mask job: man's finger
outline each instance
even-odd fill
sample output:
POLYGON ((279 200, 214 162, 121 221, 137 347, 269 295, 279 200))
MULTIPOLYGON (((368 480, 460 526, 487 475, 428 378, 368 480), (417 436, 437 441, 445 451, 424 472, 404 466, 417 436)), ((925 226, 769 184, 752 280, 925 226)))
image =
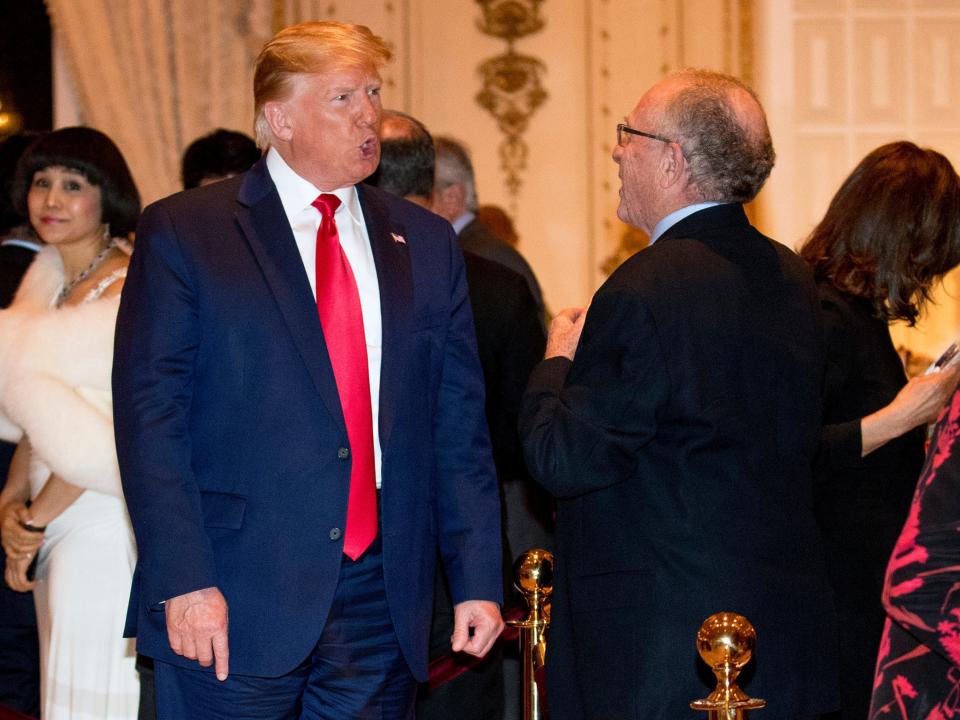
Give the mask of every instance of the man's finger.
POLYGON ((461 652, 469 639, 469 629, 460 624, 457 624, 451 637, 451 647, 454 652, 461 652))
POLYGON ((229 658, 228 637, 226 632, 214 634, 212 641, 212 645, 215 658, 215 670, 218 680, 223 681, 227 679, 229 671, 229 658))
POLYGON ((184 634, 182 637, 182 656, 192 660, 196 660, 198 656, 198 652, 195 639, 189 634, 184 634))
POLYGON ((197 650, 197 662, 203 667, 208 667, 213 664, 214 654, 210 639, 205 638, 195 641, 195 643, 197 650))

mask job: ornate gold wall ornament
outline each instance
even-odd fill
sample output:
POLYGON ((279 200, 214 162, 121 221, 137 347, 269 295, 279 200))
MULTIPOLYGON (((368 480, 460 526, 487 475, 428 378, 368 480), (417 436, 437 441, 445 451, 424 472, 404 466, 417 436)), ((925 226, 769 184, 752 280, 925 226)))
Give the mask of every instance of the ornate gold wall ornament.
POLYGON ((483 19, 477 22, 478 28, 486 34, 506 40, 508 49, 505 53, 482 62, 477 68, 483 80, 482 88, 475 98, 478 104, 493 115, 504 138, 499 149, 501 167, 506 175, 506 185, 511 196, 516 196, 522 184, 520 174, 526 167, 528 148, 522 137, 535 110, 543 104, 549 96, 541 81, 547 67, 537 58, 515 52, 514 43, 518 38, 538 32, 545 26, 538 14, 539 8, 546 0, 476 0, 483 13, 483 19))

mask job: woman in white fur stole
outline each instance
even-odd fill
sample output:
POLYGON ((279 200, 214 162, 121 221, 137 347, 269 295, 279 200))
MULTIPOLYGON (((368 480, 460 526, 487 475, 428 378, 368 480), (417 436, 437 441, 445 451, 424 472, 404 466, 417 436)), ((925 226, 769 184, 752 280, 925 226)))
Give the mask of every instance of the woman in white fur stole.
POLYGON ((14 203, 25 209, 38 236, 47 244, 29 269, 10 308, 0 311, 0 438, 19 443, 0 500, 0 534, 7 557, 4 579, 15 591, 34 591, 41 651, 41 707, 43 720, 133 720, 137 716, 139 688, 132 642, 121 638, 135 557, 135 546, 122 494, 113 435, 110 383, 114 326, 130 250, 119 238, 133 231, 139 212, 139 197, 125 161, 114 144, 99 131, 77 127, 55 131, 39 139, 20 159, 13 189, 14 203))

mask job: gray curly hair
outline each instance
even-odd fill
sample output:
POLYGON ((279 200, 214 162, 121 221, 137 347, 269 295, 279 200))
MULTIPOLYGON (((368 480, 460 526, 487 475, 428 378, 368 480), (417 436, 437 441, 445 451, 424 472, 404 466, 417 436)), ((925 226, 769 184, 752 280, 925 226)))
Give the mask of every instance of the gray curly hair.
POLYGON ((660 121, 665 125, 663 132, 677 139, 689 168, 689 177, 697 200, 745 203, 753 199, 760 190, 771 172, 776 157, 763 109, 755 92, 737 78, 720 73, 696 69, 684 69, 673 76, 689 81, 670 101, 660 121), (756 104, 760 124, 736 110, 738 92, 745 92, 756 104))

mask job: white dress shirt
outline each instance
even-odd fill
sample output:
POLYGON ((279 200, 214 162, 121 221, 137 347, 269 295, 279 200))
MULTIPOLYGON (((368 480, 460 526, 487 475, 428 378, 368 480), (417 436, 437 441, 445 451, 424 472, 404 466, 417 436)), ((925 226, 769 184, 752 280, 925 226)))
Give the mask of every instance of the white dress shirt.
MULTIPOLYGON (((341 246, 352 270, 358 288, 364 328, 371 398, 375 471, 377 488, 381 487, 381 449, 378 429, 380 372, 382 349, 382 327, 379 288, 373 254, 356 188, 352 185, 332 191, 341 202, 334 215, 341 246)), ((266 160, 267 169, 276 186, 299 251, 311 289, 316 298, 316 239, 321 217, 320 212, 311 204, 322 193, 314 185, 297 174, 284 160, 275 148, 270 148, 266 160)))

